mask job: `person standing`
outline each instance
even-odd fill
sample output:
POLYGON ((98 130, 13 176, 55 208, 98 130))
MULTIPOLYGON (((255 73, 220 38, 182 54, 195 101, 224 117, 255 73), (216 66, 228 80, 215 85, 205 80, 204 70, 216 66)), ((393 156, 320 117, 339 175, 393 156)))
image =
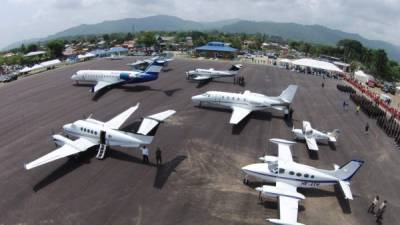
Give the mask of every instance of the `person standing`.
POLYGON ((379 200, 379 196, 376 196, 373 200, 370 206, 371 207, 369 207, 367 212, 370 213, 376 214, 375 213, 375 208, 377 205, 379 200))
POLYGON ((378 209, 378 212, 376 214, 377 219, 376 220, 377 223, 381 223, 381 221, 383 218, 383 213, 384 213, 386 209, 387 201, 385 200, 380 206, 378 209))
POLYGON ((148 160, 149 152, 149 151, 147 147, 145 146, 144 146, 140 149, 142 150, 142 154, 143 160, 142 158, 143 163, 149 163, 149 158, 148 160))
POLYGON ((158 146, 156 153, 156 162, 157 166, 161 165, 162 163, 162 153, 159 147, 158 146))
POLYGON ((365 134, 369 135, 368 134, 369 130, 369 125, 367 121, 365 128, 365 134))
POLYGON ((357 105, 356 108, 356 113, 358 116, 360 109, 360 105, 357 105))
POLYGON ((324 87, 324 83, 323 81, 321 86, 322 86, 323 89, 324 87))

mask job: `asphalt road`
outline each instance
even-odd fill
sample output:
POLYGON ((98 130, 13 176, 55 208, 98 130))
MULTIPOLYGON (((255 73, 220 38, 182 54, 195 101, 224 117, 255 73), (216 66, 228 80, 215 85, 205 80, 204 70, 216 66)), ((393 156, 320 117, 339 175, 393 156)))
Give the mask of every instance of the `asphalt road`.
POLYGON ((239 170, 242 166, 257 162, 258 157, 266 154, 276 154, 277 147, 266 141, 270 138, 293 138, 291 132, 292 126, 301 127, 301 120, 308 120, 316 128, 322 130, 341 129, 341 135, 336 146, 322 145, 318 154, 310 154, 303 142, 294 145, 293 154, 296 161, 325 169, 332 169, 334 163, 341 165, 352 159, 366 160, 365 164, 354 178, 351 186, 355 199, 349 202, 344 200, 340 191, 332 186, 321 189, 299 189, 307 198, 300 202, 299 222, 310 225, 375 224, 374 217, 366 212, 372 198, 377 194, 389 201, 383 224, 400 224, 400 198, 398 190, 400 182, 399 168, 400 158, 399 153, 391 140, 370 120, 363 114, 356 115, 352 103, 348 112, 341 108, 342 103, 348 96, 336 90, 337 80, 325 80, 325 88, 321 87, 322 78, 299 74, 277 68, 260 65, 246 65, 241 73, 246 79, 246 87, 234 85, 231 78, 200 85, 186 80, 183 72, 198 67, 229 68, 229 63, 191 60, 177 60, 170 63, 170 70, 161 74, 158 80, 147 83, 116 87, 93 97, 89 86, 74 86, 69 77, 79 69, 127 69, 125 64, 134 60, 127 58, 113 61, 100 59, 69 66, 12 82, 0 88, 0 194, 0 225, 27 224, 69 224, 73 225, 102 224, 114 225, 139 224, 153 225, 202 224, 265 224, 264 218, 278 218, 277 201, 271 198, 261 204, 252 188, 260 183, 254 180, 249 187, 242 183, 243 173, 239 170), (52 133, 60 132, 62 125, 92 115, 96 119, 105 121, 139 102, 141 107, 127 123, 127 127, 142 117, 168 109, 174 109, 178 112, 160 127, 154 141, 149 147, 153 152, 150 157, 150 162, 155 162, 154 150, 159 146, 163 152, 163 167, 141 164, 141 155, 139 149, 112 148, 104 160, 95 159, 96 150, 88 151, 77 158, 63 159, 29 171, 24 170, 23 165, 55 149, 50 137, 52 133), (277 95, 290 84, 298 84, 300 88, 294 100, 294 125, 284 120, 282 113, 274 110, 253 113, 238 126, 229 125, 230 112, 226 110, 217 110, 194 107, 189 97, 209 90, 232 91, 238 92, 248 90, 270 95, 277 95), (363 129, 368 121, 370 125, 370 134, 365 136, 363 129))

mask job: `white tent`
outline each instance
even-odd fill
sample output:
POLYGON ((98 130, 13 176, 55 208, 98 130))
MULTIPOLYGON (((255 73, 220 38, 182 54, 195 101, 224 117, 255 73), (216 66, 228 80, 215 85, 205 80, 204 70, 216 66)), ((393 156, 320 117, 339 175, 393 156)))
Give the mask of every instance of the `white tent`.
POLYGON ((288 63, 289 64, 293 62, 289 59, 285 58, 281 58, 277 60, 281 63, 288 63))
POLYGON ((366 83, 370 80, 374 80, 373 76, 372 76, 368 74, 367 74, 361 70, 359 70, 354 73, 354 78, 358 81, 362 83, 366 83))
POLYGON ((40 65, 47 68, 56 66, 60 64, 62 62, 58 59, 53 59, 55 60, 45 61, 47 62, 42 62, 40 65))
POLYGON ((31 66, 31 70, 39 70, 44 68, 42 65, 36 64, 32 67, 31 66))
POLYGON ((31 71, 32 69, 31 68, 26 66, 27 67, 22 68, 24 69, 19 70, 20 73, 26 73, 31 71))
POLYGON ((308 58, 304 58, 302 59, 294 60, 293 59, 292 64, 300 66, 314 68, 328 71, 332 72, 336 72, 343 73, 343 71, 335 65, 331 63, 323 61, 316 60, 308 58))

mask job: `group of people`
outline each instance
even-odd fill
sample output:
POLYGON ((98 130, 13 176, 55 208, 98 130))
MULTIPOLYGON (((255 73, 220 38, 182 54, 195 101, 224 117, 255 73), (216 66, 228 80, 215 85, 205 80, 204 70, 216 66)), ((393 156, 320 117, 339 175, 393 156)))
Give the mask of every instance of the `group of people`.
POLYGON ((246 85, 245 84, 245 78, 242 76, 236 76, 238 77, 234 77, 234 84, 238 84, 242 86, 246 85))
POLYGON ((376 222, 380 224, 382 224, 381 223, 383 219, 383 215, 386 209, 387 205, 387 200, 385 200, 382 202, 378 208, 378 209, 375 213, 375 208, 378 206, 379 202, 379 196, 376 196, 373 200, 369 208, 368 208, 367 212, 370 213, 374 214, 376 217, 376 222))
MULTIPOLYGON (((146 164, 149 164, 149 150, 145 145, 141 147, 142 155, 142 162, 146 164)), ((156 155, 156 165, 159 166, 162 164, 162 153, 160 148, 158 147, 157 146, 156 155)))

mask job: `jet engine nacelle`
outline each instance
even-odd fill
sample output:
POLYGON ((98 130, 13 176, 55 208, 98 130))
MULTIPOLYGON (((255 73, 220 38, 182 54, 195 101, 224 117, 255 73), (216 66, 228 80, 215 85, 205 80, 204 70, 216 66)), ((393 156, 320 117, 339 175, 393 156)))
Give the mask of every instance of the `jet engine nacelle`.
POLYGON ((278 159, 279 158, 275 156, 271 156, 267 155, 263 157, 261 157, 258 159, 266 163, 271 162, 276 162, 278 159))
POLYGON ((260 192, 263 197, 277 197, 282 196, 289 197, 301 200, 305 200, 305 196, 300 193, 296 192, 292 192, 284 190, 279 189, 275 186, 274 186, 265 185, 261 187, 257 187, 256 190, 260 192))
POLYGON ((55 135, 52 136, 52 137, 55 144, 60 147, 65 145, 66 144, 67 144, 74 147, 74 142, 71 140, 61 135, 57 134, 55 135))

